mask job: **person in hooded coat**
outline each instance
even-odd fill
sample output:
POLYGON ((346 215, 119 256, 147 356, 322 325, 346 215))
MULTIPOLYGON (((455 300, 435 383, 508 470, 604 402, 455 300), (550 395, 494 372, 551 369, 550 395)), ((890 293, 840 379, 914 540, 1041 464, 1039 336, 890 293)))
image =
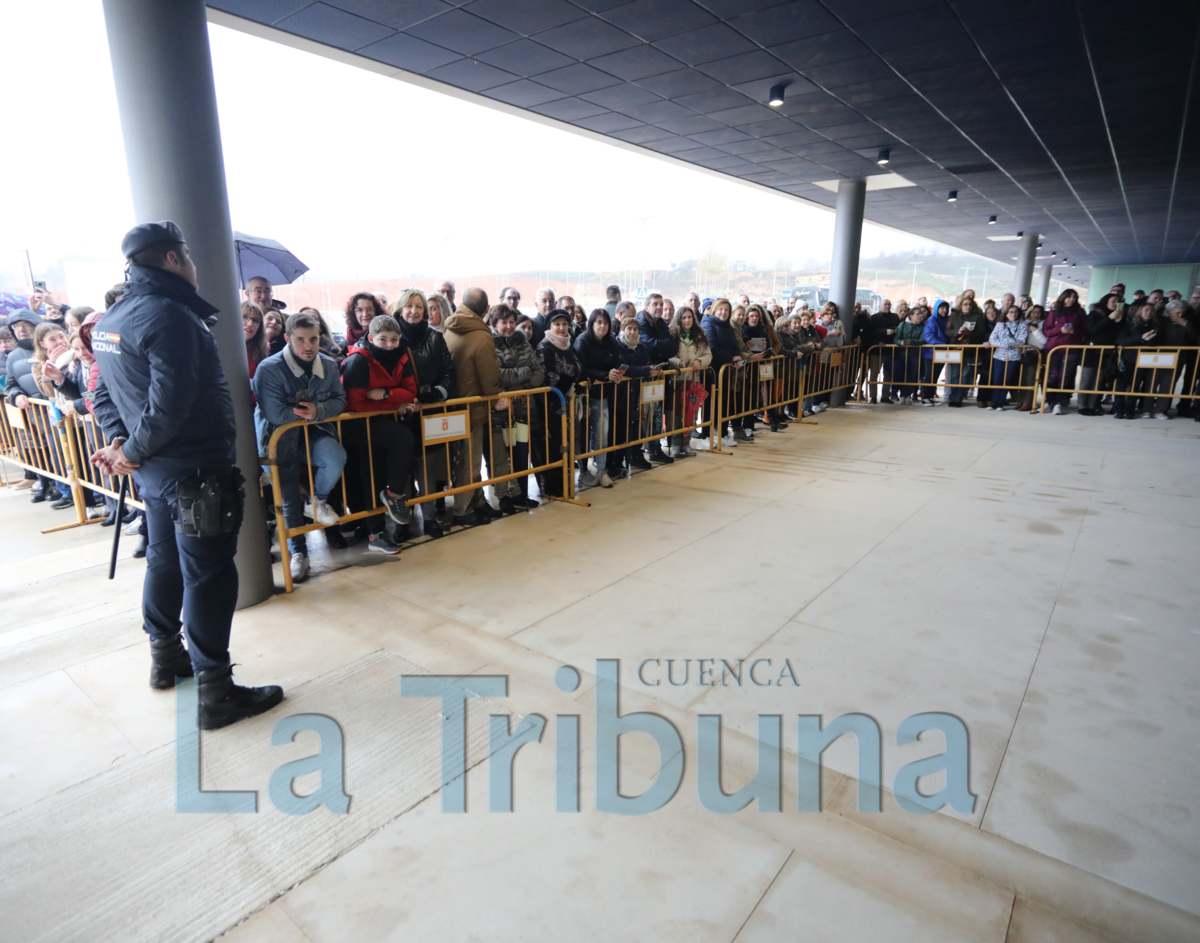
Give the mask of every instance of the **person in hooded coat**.
MULTIPOLYGON (((626 318, 621 324, 617 342, 621 349, 625 380, 617 386, 615 394, 614 443, 630 442, 653 435, 655 417, 655 406, 659 407, 661 423, 661 403, 641 405, 642 379, 661 377, 665 361, 658 363, 652 362, 656 349, 643 342, 639 322, 634 318, 626 318)), ((616 449, 608 454, 607 467, 610 477, 623 475, 627 466, 644 470, 651 468, 651 461, 644 455, 642 446, 638 444, 616 449)), ((653 458, 659 440, 653 439, 646 445, 653 458)))
POLYGON ((1046 338, 1045 354, 1047 359, 1047 389, 1060 387, 1063 392, 1046 392, 1043 412, 1052 411, 1054 415, 1062 415, 1063 407, 1067 405, 1076 386, 1076 374, 1083 354, 1075 345, 1085 345, 1087 341, 1087 317, 1078 301, 1078 294, 1072 289, 1065 289, 1053 304, 1042 326, 1042 331, 1046 338), (1054 351, 1060 347, 1069 348, 1055 355, 1054 351))
MULTIPOLYGON (((938 380, 945 364, 939 362, 935 363, 933 357, 933 346, 925 346, 922 350, 922 368, 920 398, 922 406, 935 406, 938 380)), ((925 321, 923 338, 925 345, 945 345, 949 343, 947 331, 949 326, 949 302, 935 298, 932 315, 925 321)))
POLYGON ((1117 356, 1116 345, 1123 328, 1125 319, 1125 305, 1118 294, 1108 293, 1088 310, 1086 332, 1090 349, 1083 352, 1080 375, 1080 391, 1092 390, 1096 392, 1081 392, 1079 415, 1088 416, 1104 415, 1101 403, 1103 393, 1112 389, 1116 371, 1117 356))

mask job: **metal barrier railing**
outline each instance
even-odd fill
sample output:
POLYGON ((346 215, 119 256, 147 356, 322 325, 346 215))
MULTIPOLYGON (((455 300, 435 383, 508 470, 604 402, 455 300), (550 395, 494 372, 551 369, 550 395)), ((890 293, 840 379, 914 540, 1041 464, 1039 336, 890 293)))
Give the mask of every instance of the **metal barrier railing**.
POLYGON ((376 422, 408 422, 413 435, 414 455, 420 450, 420 461, 415 480, 422 492, 407 498, 410 507, 532 475, 561 474, 562 494, 542 494, 548 499, 583 504, 574 500, 573 449, 568 418, 568 400, 553 386, 487 396, 463 397, 425 407, 409 419, 390 412, 343 413, 318 424, 300 420, 278 427, 270 437, 264 463, 269 469, 286 592, 293 590, 288 539, 331 525, 315 522, 289 528, 285 522, 278 450, 281 437, 293 428, 301 432, 303 453, 296 453, 306 469, 310 501, 315 492, 312 455, 312 426, 334 425, 338 442, 348 451, 347 471, 353 463, 362 483, 352 495, 345 472, 339 478, 342 512, 338 525, 381 515, 387 510, 378 498, 385 484, 373 444, 376 422), (519 425, 525 425, 540 438, 542 463, 518 469, 514 460, 519 452, 519 425), (454 469, 469 470, 470 481, 454 485, 454 469), (471 407, 485 407, 488 419, 480 421, 480 410, 471 407), (486 460, 487 478, 480 473, 480 460, 486 460), (447 474, 443 481, 436 476, 442 468, 447 474))
POLYGON ((713 426, 711 433, 710 451, 725 454, 720 447, 722 435, 725 425, 743 418, 780 409, 810 394, 804 392, 806 378, 811 376, 804 361, 779 355, 755 360, 746 360, 722 365, 718 373, 713 426))
POLYGON ((864 371, 856 388, 855 400, 862 402, 870 396, 870 387, 877 387, 879 401, 889 395, 934 398, 939 386, 949 389, 1004 391, 1025 395, 1032 402, 1040 380, 1043 367, 1041 352, 1035 347, 1027 345, 1020 346, 1021 356, 1018 360, 999 360, 1000 348, 986 345, 875 345, 866 352, 863 363, 878 374, 868 379, 864 371))
POLYGON ((1044 410, 1048 396, 1077 395, 1096 398, 1092 408, 1099 408, 1101 397, 1112 394, 1117 412, 1137 411, 1138 402, 1149 401, 1151 413, 1166 413, 1174 400, 1189 401, 1200 399, 1195 379, 1200 347, 1174 347, 1074 345, 1060 345, 1045 353, 1040 408, 1044 410))
POLYGON ((853 344, 841 347, 823 350, 807 358, 806 371, 809 375, 806 380, 804 395, 805 399, 828 396, 838 390, 855 388, 864 358, 861 346, 853 344))
POLYGON ((12 464, 66 485, 71 489, 76 519, 70 523, 45 529, 42 533, 50 533, 90 523, 78 474, 86 463, 81 459, 72 416, 64 416, 51 402, 38 398, 29 398, 29 405, 22 410, 5 402, 0 422, 0 457, 12 464))
POLYGON ((712 412, 712 371, 708 368, 664 370, 659 377, 581 382, 574 416, 573 461, 584 461, 622 449, 641 446, 665 438, 689 436, 707 423, 701 416, 712 412), (697 386, 704 390, 703 405, 698 407, 689 404, 697 386))
MULTIPOLYGON (((93 492, 115 500, 119 496, 120 477, 111 475, 89 462, 89 457, 96 451, 109 445, 109 440, 99 423, 89 414, 75 414, 68 424, 76 440, 76 449, 80 459, 78 466, 80 486, 93 492)), ((127 494, 125 500, 126 506, 144 510, 144 504, 139 497, 135 478, 130 474, 127 494)))

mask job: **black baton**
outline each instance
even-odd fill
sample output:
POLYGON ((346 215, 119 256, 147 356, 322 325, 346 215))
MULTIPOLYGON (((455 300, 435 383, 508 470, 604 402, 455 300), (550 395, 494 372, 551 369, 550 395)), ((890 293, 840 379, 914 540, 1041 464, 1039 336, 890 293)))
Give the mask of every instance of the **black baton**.
POLYGON ((115 573, 119 544, 124 524, 123 520, 126 494, 128 490, 129 480, 127 475, 122 475, 117 502, 116 519, 114 530, 113 542, 108 579, 112 581, 115 577, 115 573))

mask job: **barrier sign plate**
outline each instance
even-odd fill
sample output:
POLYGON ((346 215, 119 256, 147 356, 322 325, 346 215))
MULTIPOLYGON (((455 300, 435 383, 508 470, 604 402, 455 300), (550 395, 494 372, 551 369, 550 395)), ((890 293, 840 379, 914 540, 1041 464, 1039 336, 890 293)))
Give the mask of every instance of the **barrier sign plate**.
POLYGON ((774 379, 774 363, 760 363, 758 376, 760 380, 774 379))
POLYGON ((842 351, 835 351, 830 353, 828 363, 832 367, 838 367, 842 364, 843 356, 842 351))
POLYGON ((1176 353, 1138 353, 1137 367, 1142 367, 1174 369, 1176 365, 1176 353))
POLYGON ((933 353, 933 361, 939 363, 947 363, 962 364, 962 351, 940 350, 935 350, 933 353))
POLYGON ((425 444, 448 442, 467 438, 469 433, 468 410, 458 411, 422 417, 423 440, 425 444))
POLYGON ((645 404, 661 402, 664 400, 665 392, 665 382, 643 382, 641 389, 641 403, 645 404))
POLYGON ((15 429, 19 429, 23 430, 27 429, 24 416, 24 411, 5 402, 5 412, 10 426, 15 429))

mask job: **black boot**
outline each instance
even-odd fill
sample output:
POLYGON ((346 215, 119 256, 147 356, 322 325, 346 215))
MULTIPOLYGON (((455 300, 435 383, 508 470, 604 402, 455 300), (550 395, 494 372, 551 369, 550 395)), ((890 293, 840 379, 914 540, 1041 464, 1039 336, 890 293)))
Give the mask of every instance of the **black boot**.
POLYGON ((279 686, 271 685, 253 688, 236 685, 232 680, 232 666, 227 665, 199 672, 197 677, 199 698, 198 725, 201 730, 214 730, 267 711, 283 701, 283 690, 279 686))
POLYGON ((148 538, 145 533, 139 532, 136 544, 132 553, 132 557, 138 559, 145 558, 148 547, 148 538))
POLYGON ((160 690, 172 689, 175 685, 177 677, 192 677, 194 672, 188 653, 184 647, 180 634, 171 637, 150 641, 152 657, 152 664, 150 676, 150 688, 160 690))

